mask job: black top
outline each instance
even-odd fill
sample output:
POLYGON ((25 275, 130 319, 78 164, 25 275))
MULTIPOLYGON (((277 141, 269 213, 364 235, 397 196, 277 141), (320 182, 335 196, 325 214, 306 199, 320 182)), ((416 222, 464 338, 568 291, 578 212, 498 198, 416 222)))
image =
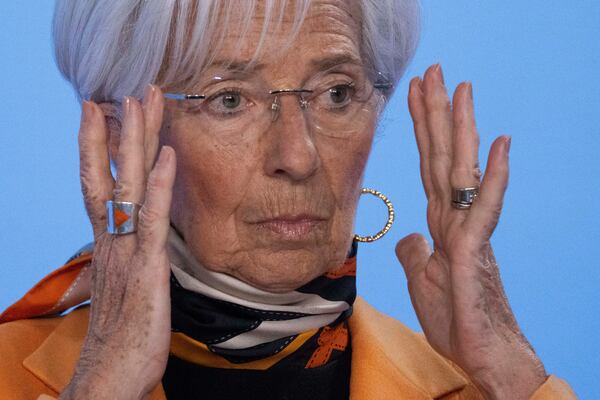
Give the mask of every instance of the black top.
MULTIPOLYGON (((162 381, 167 399, 254 399, 267 400, 271 399, 286 400, 306 399, 315 400, 340 400, 349 398, 349 388, 351 357, 351 352, 349 347, 334 360, 320 367, 308 369, 298 368, 296 363, 291 360, 277 364, 266 370, 251 370, 208 368, 184 361, 172 355, 169 358, 166 371, 162 381)), ((300 351, 292 354, 288 358, 300 356, 305 352, 300 351)))

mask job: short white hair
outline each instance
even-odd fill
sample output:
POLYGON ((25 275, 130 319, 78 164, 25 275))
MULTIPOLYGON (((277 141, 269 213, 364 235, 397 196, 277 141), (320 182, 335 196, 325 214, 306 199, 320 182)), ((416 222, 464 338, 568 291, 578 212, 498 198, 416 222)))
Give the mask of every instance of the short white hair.
MULTIPOLYGON (((98 101, 118 102, 126 95, 141 97, 147 84, 170 85, 182 82, 191 82, 217 52, 228 27, 228 22, 233 13, 243 16, 241 38, 248 30, 259 0, 57 0, 54 13, 53 34, 56 62, 63 76, 72 84, 79 99, 98 101)), ((417 0, 357 0, 361 11, 361 52, 372 66, 389 77, 395 83, 400 79, 415 51, 419 35, 420 7, 417 0)), ((262 0, 264 16, 263 29, 255 53, 257 57, 271 27, 281 22, 286 7, 293 7, 294 13, 292 36, 298 32, 310 7, 311 0, 262 0)))

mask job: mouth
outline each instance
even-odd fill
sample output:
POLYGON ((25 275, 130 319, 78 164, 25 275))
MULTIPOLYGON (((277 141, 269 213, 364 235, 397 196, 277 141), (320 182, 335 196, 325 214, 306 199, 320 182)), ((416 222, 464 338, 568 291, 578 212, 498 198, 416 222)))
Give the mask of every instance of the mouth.
POLYGON ((254 223, 260 228, 269 231, 281 239, 289 241, 302 241, 309 237, 319 225, 323 224, 326 220, 325 218, 314 215, 301 214, 303 215, 284 215, 258 221, 254 223))

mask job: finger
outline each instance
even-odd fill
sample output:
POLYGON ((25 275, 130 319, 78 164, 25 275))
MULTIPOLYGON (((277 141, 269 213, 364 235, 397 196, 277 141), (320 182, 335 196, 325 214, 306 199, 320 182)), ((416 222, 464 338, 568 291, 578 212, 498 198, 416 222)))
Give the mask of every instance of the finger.
POLYGON ((123 104, 123 123, 116 162, 117 166, 117 175, 114 193, 115 200, 142 203, 144 194, 145 182, 145 169, 144 165, 145 161, 144 138, 144 121, 141 106, 137 100, 131 97, 125 97, 123 104))
POLYGON ((471 83, 462 83, 455 91, 453 102, 453 157, 451 177, 451 186, 454 188, 461 188, 477 186, 480 184, 481 176, 478 159, 479 139, 476 128, 473 103, 472 88, 471 83))
POLYGON ((145 135, 145 170, 146 176, 149 174, 156 159, 159 143, 159 135, 162 123, 164 105, 164 101, 162 93, 159 88, 153 85, 148 85, 144 97, 142 106, 144 115, 145 135))
POLYGON ((80 160, 80 175, 81 187, 87 212, 91 222, 95 240, 106 230, 107 222, 106 201, 112 198, 112 194, 114 183, 110 170, 110 164, 108 150, 108 133, 103 112, 95 103, 84 101, 82 107, 82 116, 81 125, 78 137, 80 160))
POLYGON ((426 111, 424 101, 424 97, 422 89, 422 81, 418 76, 411 80, 410 84, 408 101, 409 109, 413 123, 415 135, 420 157, 420 169, 422 181, 427 199, 433 190, 430 173, 429 158, 429 135, 427 127, 426 111))
POLYGON ((175 178, 176 162, 175 152, 170 146, 163 146, 156 164, 150 174, 148 180, 145 198, 145 202, 139 213, 138 233, 140 248, 148 254, 156 254, 165 248, 168 235, 170 219, 170 210, 172 195, 172 189, 175 178))
MULTIPOLYGON (((473 103, 472 91, 472 87, 470 83, 462 83, 456 89, 453 100, 453 156, 451 173, 450 178, 451 188, 463 188, 476 187, 480 186, 481 176, 478 159, 479 139, 476 128, 473 103)), ((465 218, 468 214, 456 209, 457 214, 465 218)))
POLYGON ((417 233, 413 233, 400 240, 397 244, 395 249, 397 257, 403 267, 408 280, 409 280, 425 266, 432 252, 432 251, 425 237, 417 233))
POLYGON ((510 147, 510 136, 503 136, 496 139, 491 147, 486 168, 485 174, 482 181, 480 191, 471 208, 465 221, 465 225, 468 231, 475 237, 483 238, 485 240, 490 238, 498 222, 502 210, 504 194, 507 187, 509 174, 508 155, 510 147))
POLYGON ((428 69, 423 80, 423 89, 425 97, 425 103, 427 114, 427 124, 429 135, 429 162, 431 174, 431 178, 436 195, 443 199, 450 199, 450 184, 449 180, 452 156, 452 114, 450 101, 444 84, 443 75, 440 65, 436 64, 428 69))

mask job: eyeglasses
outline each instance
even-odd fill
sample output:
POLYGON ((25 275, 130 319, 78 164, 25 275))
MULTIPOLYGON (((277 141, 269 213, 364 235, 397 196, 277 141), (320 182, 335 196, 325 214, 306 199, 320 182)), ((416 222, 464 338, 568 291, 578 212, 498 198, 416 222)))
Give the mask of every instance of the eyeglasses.
POLYGON ((305 82, 302 88, 288 88, 272 89, 266 82, 256 75, 243 72, 232 72, 207 79, 199 87, 198 94, 166 93, 167 105, 183 119, 212 134, 233 138, 242 135, 258 134, 267 130, 269 126, 278 119, 282 111, 281 96, 296 95, 300 107, 310 127, 319 133, 335 137, 348 137, 364 131, 369 123, 380 110, 386 92, 392 88, 392 84, 381 73, 371 74, 360 65, 342 65, 319 73, 305 82))

